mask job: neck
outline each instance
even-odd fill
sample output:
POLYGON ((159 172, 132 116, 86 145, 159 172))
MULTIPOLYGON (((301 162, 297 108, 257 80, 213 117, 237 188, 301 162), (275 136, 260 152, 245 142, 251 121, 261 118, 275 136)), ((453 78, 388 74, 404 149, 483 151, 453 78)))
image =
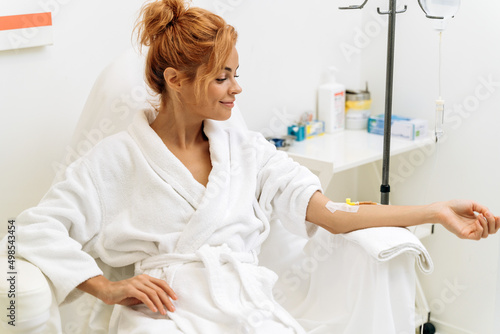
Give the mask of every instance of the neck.
POLYGON ((206 141, 206 138, 203 132, 203 119, 196 119, 192 117, 193 114, 179 103, 172 101, 170 103, 166 103, 161 105, 157 118, 151 124, 152 129, 158 134, 165 144, 174 146, 179 149, 188 149, 201 143, 206 141))

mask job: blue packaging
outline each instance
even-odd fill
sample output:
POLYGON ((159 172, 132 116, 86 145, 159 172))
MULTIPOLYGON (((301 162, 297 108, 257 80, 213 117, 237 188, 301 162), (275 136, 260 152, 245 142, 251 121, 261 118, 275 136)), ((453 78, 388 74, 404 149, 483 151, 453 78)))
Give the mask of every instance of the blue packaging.
POLYGON ((306 127, 303 125, 293 125, 288 127, 288 135, 294 136, 296 137, 296 141, 301 141, 305 140, 306 136, 306 127))
MULTIPOLYGON (((377 134, 379 135, 383 135, 384 133, 384 129, 385 115, 381 114, 380 115, 374 116, 369 117, 368 121, 368 125, 367 129, 369 133, 377 134)), ((393 125, 395 121, 408 121, 411 119, 395 115, 392 115, 391 120, 391 125, 393 125)))
MULTIPOLYGON (((426 136, 428 132, 428 124, 427 120, 410 118, 392 115, 391 122, 391 136, 398 137, 406 139, 413 140, 426 136)), ((384 124, 385 118, 383 114, 368 118, 368 127, 367 129, 369 133, 380 135, 384 135, 384 124)))

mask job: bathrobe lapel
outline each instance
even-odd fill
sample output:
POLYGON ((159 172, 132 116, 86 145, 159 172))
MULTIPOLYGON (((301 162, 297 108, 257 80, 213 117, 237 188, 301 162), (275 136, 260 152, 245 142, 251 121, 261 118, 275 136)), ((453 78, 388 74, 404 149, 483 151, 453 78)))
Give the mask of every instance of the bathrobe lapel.
POLYGON ((174 154, 170 152, 161 139, 149 125, 156 117, 156 112, 153 110, 146 110, 139 112, 128 130, 131 135, 140 148, 152 169, 196 210, 203 198, 205 187, 195 180, 190 172, 174 154))
POLYGON ((178 241, 176 249, 180 253, 189 253, 194 252, 207 242, 211 235, 221 226, 228 211, 228 207, 230 194, 230 157, 228 133, 219 126, 216 121, 205 120, 204 125, 204 130, 209 140, 210 146, 210 154, 212 165, 212 170, 209 176, 208 184, 201 201, 195 212, 187 224, 185 229, 178 241))
POLYGON ((129 132, 140 147, 146 159, 155 172, 167 183, 185 200, 193 207, 194 212, 187 224, 185 229, 178 241, 176 249, 178 253, 192 253, 202 246, 222 223, 228 207, 229 199, 230 169, 230 161, 228 133, 219 126, 216 121, 204 121, 204 131, 209 140, 212 168, 206 188, 195 179, 190 172, 164 144, 161 139, 149 125, 156 117, 154 110, 146 110, 139 113, 129 128, 129 132))

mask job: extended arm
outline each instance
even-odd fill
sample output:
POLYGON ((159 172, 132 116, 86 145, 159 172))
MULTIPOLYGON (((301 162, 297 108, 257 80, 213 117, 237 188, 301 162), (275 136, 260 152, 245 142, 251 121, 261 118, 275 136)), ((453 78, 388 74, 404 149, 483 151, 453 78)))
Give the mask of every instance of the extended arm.
POLYGON ((500 217, 496 217, 485 207, 472 201, 462 201, 458 200, 446 202, 439 202, 423 206, 398 206, 376 205, 360 206, 356 213, 346 212, 339 210, 333 213, 325 207, 330 200, 320 192, 316 192, 311 198, 307 209, 306 220, 326 229, 332 233, 345 233, 356 230, 371 227, 394 226, 404 227, 430 223, 439 223, 461 238, 479 240, 497 232, 500 228, 500 217))

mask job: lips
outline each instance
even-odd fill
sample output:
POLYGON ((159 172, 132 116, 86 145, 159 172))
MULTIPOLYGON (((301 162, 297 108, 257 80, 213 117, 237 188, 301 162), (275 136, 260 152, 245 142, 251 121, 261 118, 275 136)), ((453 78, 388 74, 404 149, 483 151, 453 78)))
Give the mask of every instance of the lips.
POLYGON ((220 101, 220 103, 227 107, 232 108, 234 107, 234 101, 224 102, 225 101, 220 101))

